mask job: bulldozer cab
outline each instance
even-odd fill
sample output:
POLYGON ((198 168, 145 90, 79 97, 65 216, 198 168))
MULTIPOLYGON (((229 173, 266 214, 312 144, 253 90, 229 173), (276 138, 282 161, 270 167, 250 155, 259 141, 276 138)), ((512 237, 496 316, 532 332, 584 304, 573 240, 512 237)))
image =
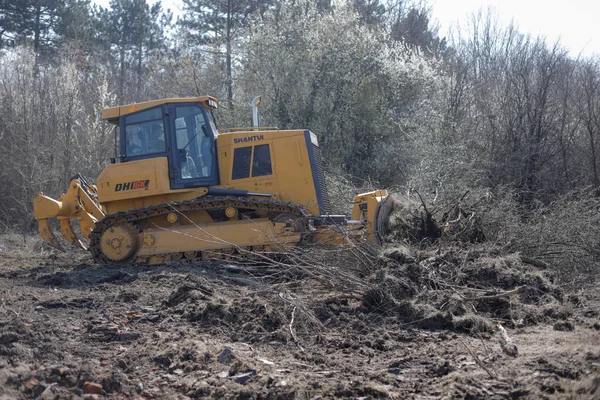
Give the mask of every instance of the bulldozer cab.
POLYGON ((172 189, 178 189, 219 185, 219 179, 215 143, 218 133, 212 111, 217 102, 211 99, 197 98, 184 102, 180 99, 166 99, 156 104, 141 103, 136 105, 119 107, 105 110, 104 118, 119 126, 120 146, 120 154, 119 159, 121 163, 151 158, 164 157, 168 158, 170 185, 172 189), (118 119, 110 112, 118 108, 118 119))

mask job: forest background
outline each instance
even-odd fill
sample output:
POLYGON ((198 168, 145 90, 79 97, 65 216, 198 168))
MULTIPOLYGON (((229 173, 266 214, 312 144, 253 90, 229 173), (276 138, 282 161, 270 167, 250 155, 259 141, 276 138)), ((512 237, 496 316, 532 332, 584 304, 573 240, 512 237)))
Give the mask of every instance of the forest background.
POLYGON ((94 180, 113 154, 112 128, 99 117, 104 107, 159 98, 210 94, 220 99, 219 127, 249 126, 251 98, 261 94, 261 123, 282 128, 308 128, 317 134, 328 173, 331 197, 339 200, 338 209, 344 211, 349 193, 383 186, 409 198, 418 192, 430 204, 450 204, 470 192, 463 200, 482 217, 486 237, 506 247, 551 261, 569 276, 594 276, 600 265, 599 157, 600 125, 600 56, 574 57, 559 43, 521 33, 515 25, 501 25, 491 11, 474 14, 455 38, 439 37, 426 2, 409 0, 186 0, 178 20, 158 2, 150 5, 146 0, 111 0, 107 9, 85 0, 4 0, 0 1, 0 231, 29 233, 35 230, 31 201, 39 191, 57 197, 77 171, 94 180))

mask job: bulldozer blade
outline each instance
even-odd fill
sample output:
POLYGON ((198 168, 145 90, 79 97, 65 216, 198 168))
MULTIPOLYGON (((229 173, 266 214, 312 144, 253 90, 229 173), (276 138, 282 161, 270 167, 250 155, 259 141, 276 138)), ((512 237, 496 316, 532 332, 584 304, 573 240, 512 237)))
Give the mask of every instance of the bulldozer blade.
POLYGON ((387 197, 380 202, 377 206, 375 224, 375 237, 377 245, 383 245, 385 241, 386 236, 390 233, 390 215, 394 210, 396 203, 393 197, 388 195, 387 197))
POLYGON ((54 234, 50 228, 48 223, 48 219, 39 219, 38 222, 38 230, 42 238, 46 243, 55 248, 65 253, 65 249, 62 246, 56 239, 54 234))
POLYGON ((78 238, 74 232, 70 222, 70 218, 61 218, 60 221, 60 227, 62 234, 68 242, 72 244, 73 246, 83 248, 81 249, 87 250, 87 246, 78 238))

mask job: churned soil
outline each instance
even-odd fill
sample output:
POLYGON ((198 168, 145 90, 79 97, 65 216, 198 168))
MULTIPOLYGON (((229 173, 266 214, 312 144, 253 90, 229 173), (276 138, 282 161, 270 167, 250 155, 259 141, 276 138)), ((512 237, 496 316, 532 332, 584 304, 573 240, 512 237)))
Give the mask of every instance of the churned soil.
POLYGON ((481 246, 416 251, 399 246, 375 253, 362 249, 332 251, 304 249, 310 256, 294 255, 291 259, 261 266, 242 266, 232 263, 110 268, 94 265, 86 251, 58 254, 37 244, 24 245, 5 239, 0 246, 0 399, 67 399, 76 398, 147 399, 230 398, 250 399, 385 398, 445 398, 496 399, 581 398, 600 399, 600 290, 592 287, 574 292, 563 289, 548 272, 522 262, 520 256, 481 246))

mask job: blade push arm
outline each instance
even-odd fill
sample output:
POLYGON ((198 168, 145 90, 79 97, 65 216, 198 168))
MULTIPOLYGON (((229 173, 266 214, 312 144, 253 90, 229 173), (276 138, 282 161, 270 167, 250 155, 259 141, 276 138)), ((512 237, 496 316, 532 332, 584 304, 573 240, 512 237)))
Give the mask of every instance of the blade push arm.
POLYGON ((389 216, 393 206, 393 201, 389 196, 387 190, 379 190, 371 192, 355 195, 352 215, 352 219, 361 221, 364 223, 367 233, 367 242, 376 245, 381 245, 389 227, 389 216))

